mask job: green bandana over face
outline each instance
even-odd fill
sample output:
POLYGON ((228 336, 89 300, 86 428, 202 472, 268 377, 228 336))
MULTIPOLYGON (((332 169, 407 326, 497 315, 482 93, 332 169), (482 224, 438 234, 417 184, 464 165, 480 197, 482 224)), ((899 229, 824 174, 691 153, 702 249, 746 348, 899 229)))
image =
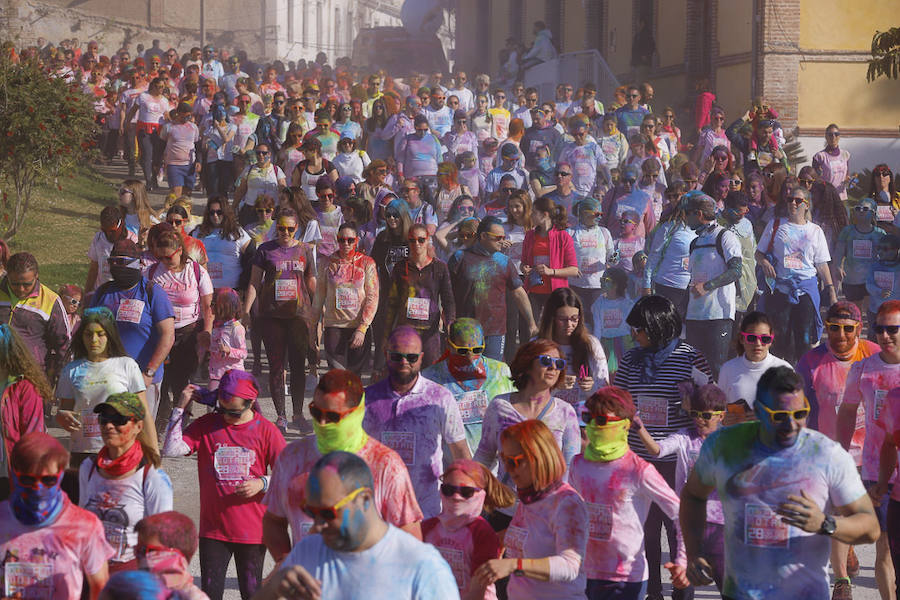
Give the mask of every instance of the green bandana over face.
POLYGON ((358 406, 337 423, 320 424, 313 419, 313 427, 316 438, 316 443, 319 451, 323 455, 333 451, 344 451, 356 454, 367 441, 368 437, 364 430, 362 425, 365 412, 365 397, 358 406))
POLYGON ((623 457, 628 448, 627 437, 631 422, 628 418, 621 421, 614 421, 602 426, 595 425, 593 420, 586 426, 586 434, 589 442, 585 448, 584 455, 587 460, 597 462, 607 462, 623 457))

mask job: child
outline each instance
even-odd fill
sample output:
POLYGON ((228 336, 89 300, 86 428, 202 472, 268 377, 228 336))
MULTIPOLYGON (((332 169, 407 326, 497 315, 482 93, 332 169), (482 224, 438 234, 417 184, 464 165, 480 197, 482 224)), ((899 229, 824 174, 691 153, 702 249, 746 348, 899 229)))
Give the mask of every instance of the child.
POLYGON ((223 374, 230 369, 244 370, 244 360, 247 355, 245 329, 239 319, 242 314, 242 306, 240 298, 236 291, 230 288, 221 288, 216 292, 213 308, 215 319, 210 341, 209 382, 208 389, 213 390, 218 389, 219 381, 223 374))
POLYGON ((69 322, 70 330, 74 333, 78 328, 81 321, 80 310, 83 294, 82 288, 73 284, 67 284, 60 287, 57 293, 61 300, 66 311, 69 322))
MULTIPOLYGON (((573 209, 578 218, 578 225, 567 230, 573 240, 578 263, 579 275, 569 279, 569 285, 579 295, 585 307, 591 307, 600 296, 602 287, 602 278, 608 264, 612 262, 614 251, 614 244, 609 230, 597 223, 602 214, 601 202, 592 197, 583 199, 574 205, 573 209)), ((588 315, 587 327, 593 329, 592 315, 588 315)))
POLYGON ((628 275, 627 296, 636 301, 642 296, 643 281, 645 277, 645 271, 648 260, 648 256, 644 250, 640 250, 632 256, 632 270, 628 275))
POLYGON ((640 216, 636 211, 630 210, 625 210, 619 218, 621 235, 615 241, 615 250, 618 255, 618 261, 616 265, 630 272, 633 268, 632 259, 636 253, 644 248, 645 240, 643 236, 638 234, 638 224, 640 221, 640 216))
MULTIPOLYGON (((900 271, 900 237, 891 233, 877 240, 876 247, 875 261, 870 266, 866 281, 866 289, 869 295, 869 325, 874 325, 876 315, 881 304, 888 300, 895 300, 900 299, 900 283, 897 279, 897 275, 900 271)), ((874 335, 870 335, 870 339, 874 339, 874 335)))
MULTIPOLYGON (((644 548, 644 523, 653 502, 672 519, 678 518, 679 498, 655 467, 635 454, 628 446, 628 432, 636 411, 631 395, 627 390, 607 385, 588 398, 582 418, 586 425, 587 442, 584 452, 573 457, 569 473, 569 482, 581 495, 588 507, 589 517, 589 537, 583 568, 587 578, 587 597, 592 600, 611 598, 638 600, 643 598, 649 574, 644 548)), ((672 571, 674 585, 679 588, 688 585, 685 571, 686 555, 679 535, 677 567, 670 563, 665 566, 672 571)))
POLYGON ((480 198, 484 183, 485 174, 478 168, 478 160, 474 152, 470 151, 466 151, 456 156, 456 164, 458 171, 458 181, 461 186, 467 189, 469 194, 476 200, 480 198))
POLYGON ((168 511, 145 517, 134 526, 137 537, 136 553, 138 557, 138 567, 157 575, 169 590, 176 591, 188 600, 210 600, 194 583, 189 564, 198 547, 198 536, 196 527, 191 519, 184 514, 174 511, 168 511))
POLYGON ((635 301, 626 295, 628 277, 625 271, 618 267, 613 267, 606 270, 601 281, 601 296, 591 307, 593 322, 593 335, 599 339, 606 355, 610 377, 617 371, 619 357, 623 356, 626 351, 634 347, 634 341, 631 336, 630 328, 625 321, 635 301))
POLYGON ((425 520, 422 524, 423 540, 435 546, 451 567, 463 600, 493 600, 497 597, 493 583, 483 589, 471 576, 480 565, 501 555, 503 546, 493 529, 481 515, 483 510, 488 513, 497 508, 512 506, 515 502, 515 494, 500 482, 486 467, 472 460, 461 459, 453 462, 440 478, 442 511, 438 516, 425 520))
MULTIPOLYGON (((636 418, 640 438, 649 453, 660 458, 676 453, 676 468, 675 491, 680 494, 685 485, 705 439, 721 426, 726 411, 726 394, 714 384, 698 386, 691 380, 678 384, 682 394, 682 407, 692 418, 693 426, 679 431, 658 442, 653 439, 640 420, 636 418)), ((720 592, 724 578, 724 516, 721 502, 714 491, 707 502, 707 524, 704 538, 702 555, 709 561, 713 571, 713 578, 720 592)))
POLYGON ((834 263, 838 268, 842 290, 847 299, 856 304, 861 310, 865 310, 865 299, 868 293, 865 284, 870 267, 874 262, 877 243, 885 234, 884 230, 876 225, 876 202, 870 198, 863 198, 851 212, 851 224, 846 226, 839 234, 833 252, 834 263))

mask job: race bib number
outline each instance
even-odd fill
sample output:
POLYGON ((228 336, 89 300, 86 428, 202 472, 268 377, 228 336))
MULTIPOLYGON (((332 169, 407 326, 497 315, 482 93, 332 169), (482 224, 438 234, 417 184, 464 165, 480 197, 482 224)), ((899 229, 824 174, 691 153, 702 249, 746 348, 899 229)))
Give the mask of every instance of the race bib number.
POLYGON ((618 152, 618 146, 615 141, 608 140, 601 143, 601 148, 605 156, 615 156, 618 152))
POLYGON ((876 423, 879 420, 885 403, 886 398, 888 394, 888 390, 879 389, 874 391, 874 411, 873 418, 876 423))
POLYGON ((876 209, 876 217, 877 221, 893 221, 894 215, 891 206, 887 205, 878 205, 876 209))
POLYGON ((858 259, 872 259, 872 240, 852 240, 852 257, 858 259))
POLYGON ((342 310, 354 312, 359 310, 360 306, 358 291, 353 287, 337 287, 335 291, 336 305, 337 310, 342 310))
POLYGON ((794 270, 798 270, 803 268, 803 260, 801 252, 795 252, 793 253, 785 255, 783 261, 784 268, 794 270))
POLYGON ((183 307, 179 306, 173 304, 173 308, 174 318, 176 323, 181 323, 185 321, 190 315, 192 309, 187 309, 183 307))
POLYGON ((613 521, 613 512, 611 506, 602 504, 586 503, 589 515, 589 535, 590 539, 602 541, 607 541, 611 539, 611 533, 613 521))
POLYGON ((430 307, 430 299, 426 298, 410 297, 409 296, 407 304, 407 318, 409 319, 427 321, 429 317, 430 307))
POLYGON ((602 309, 602 325, 603 329, 616 329, 620 327, 623 321, 623 316, 621 308, 602 309))
POLYGON ((510 525, 507 529, 504 539, 504 545, 509 555, 513 557, 524 557, 524 548, 527 542, 528 532, 525 528, 510 525))
POLYGON ((100 438, 99 414, 93 412, 90 408, 89 410, 82 410, 81 413, 82 435, 86 438, 100 438))
POLYGON ((587 177, 591 176, 593 171, 592 167, 589 163, 583 162, 577 162, 574 169, 577 176, 580 177, 587 177))
POLYGON ((789 525, 781 521, 781 517, 777 514, 767 505, 748 503, 745 507, 745 544, 749 546, 776 548, 789 548, 789 525))
POLYGON ((658 427, 664 427, 668 426, 668 400, 665 398, 660 398, 644 396, 638 396, 638 408, 641 420, 646 425, 658 427))
POLYGON ((116 316, 116 320, 119 321, 133 323, 140 323, 145 304, 144 301, 135 299, 123 299, 120 303, 116 316))
POLYGON ((299 296, 298 285, 298 281, 295 279, 280 279, 275 281, 275 298, 276 302, 284 302, 297 300, 299 296))
POLYGON ((683 271, 688 272, 690 271, 690 257, 688 256, 686 257, 682 257, 681 262, 681 267, 683 271))
POLYGON ((382 433, 381 442, 396 451, 407 466, 411 466, 415 464, 416 448, 416 434, 413 432, 400 432, 386 431, 382 433))
POLYGON ((209 275, 211 279, 216 280, 222 279, 223 275, 223 264, 219 262, 207 262, 207 270, 209 275))
POLYGON ((894 272, 876 271, 873 274, 876 286, 883 290, 892 290, 894 285, 894 272))
POLYGON ((599 246, 597 236, 595 235, 588 235, 580 238, 579 240, 581 248, 596 248, 599 246))
POLYGON ((37 563, 15 562, 10 561, 5 563, 4 572, 4 597, 42 600, 52 600, 54 591, 53 582, 53 572, 52 565, 44 563, 37 563))
POLYGON ((476 390, 463 394, 458 401, 458 406, 464 425, 481 423, 488 404, 488 399, 486 391, 482 390, 476 390))
POLYGON ((249 477, 251 465, 255 462, 256 456, 254 452, 245 448, 237 446, 222 446, 216 449, 214 457, 214 467, 219 481, 242 481, 249 477))
POLYGON ((465 589, 468 587, 469 573, 469 568, 463 552, 456 548, 451 548, 444 546, 440 546, 439 551, 442 557, 446 560, 450 567, 457 582, 461 589, 465 589))

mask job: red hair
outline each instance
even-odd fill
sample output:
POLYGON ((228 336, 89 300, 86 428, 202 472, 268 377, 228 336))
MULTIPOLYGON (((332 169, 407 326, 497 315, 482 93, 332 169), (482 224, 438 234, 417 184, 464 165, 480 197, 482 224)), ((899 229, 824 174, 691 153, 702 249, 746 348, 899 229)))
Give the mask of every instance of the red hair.
MULTIPOLYGON (((535 359, 540 355, 545 354, 551 350, 556 350, 561 357, 563 355, 558 344, 551 340, 539 338, 527 343, 519 347, 510 365, 510 377, 518 390, 522 390, 527 385, 532 365, 535 359)), ((558 379, 552 390, 561 386, 564 378, 561 372, 558 379)))
POLYGON ((528 460, 533 479, 533 489, 538 490, 544 490, 555 482, 561 480, 566 470, 565 460, 557 442, 549 428, 542 421, 533 419, 517 423, 506 428, 501 434, 501 441, 516 441, 522 448, 523 452, 528 460))
POLYGON ((333 394, 344 392, 347 406, 358 406, 363 397, 364 391, 362 386, 360 377, 352 371, 340 369, 332 369, 326 373, 320 378, 316 389, 324 393, 333 394))
POLYGON ((878 310, 876 315, 876 319, 881 316, 893 313, 900 313, 900 300, 888 300, 881 304, 878 310))
POLYGON ((14 471, 26 474, 36 474, 51 465, 57 466, 60 472, 64 471, 69 461, 69 453, 56 438, 42 432, 31 432, 21 437, 14 446, 10 454, 10 465, 14 471))
POLYGON ((601 414, 611 413, 619 417, 633 419, 636 411, 632 396, 628 390, 615 386, 605 386, 597 391, 587 399, 586 406, 592 413, 601 414))

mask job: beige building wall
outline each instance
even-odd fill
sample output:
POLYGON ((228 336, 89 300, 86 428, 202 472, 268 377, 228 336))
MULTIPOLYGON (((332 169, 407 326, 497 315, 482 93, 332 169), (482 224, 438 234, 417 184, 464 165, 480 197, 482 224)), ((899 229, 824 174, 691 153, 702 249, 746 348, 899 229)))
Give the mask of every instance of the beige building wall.
MULTIPOLYGON (((657 30, 665 33, 657 36, 658 63, 660 68, 683 65, 685 57, 685 41, 686 37, 685 22, 687 4, 686 0, 667 0, 657 3, 657 21, 659 25, 657 30)), ((630 42, 626 53, 630 57, 630 42)))
POLYGON ((628 73, 631 69, 630 65, 632 38, 632 3, 619 0, 618 2, 611 2, 607 14, 607 38, 608 50, 606 54, 606 60, 612 71, 618 75, 628 73))

